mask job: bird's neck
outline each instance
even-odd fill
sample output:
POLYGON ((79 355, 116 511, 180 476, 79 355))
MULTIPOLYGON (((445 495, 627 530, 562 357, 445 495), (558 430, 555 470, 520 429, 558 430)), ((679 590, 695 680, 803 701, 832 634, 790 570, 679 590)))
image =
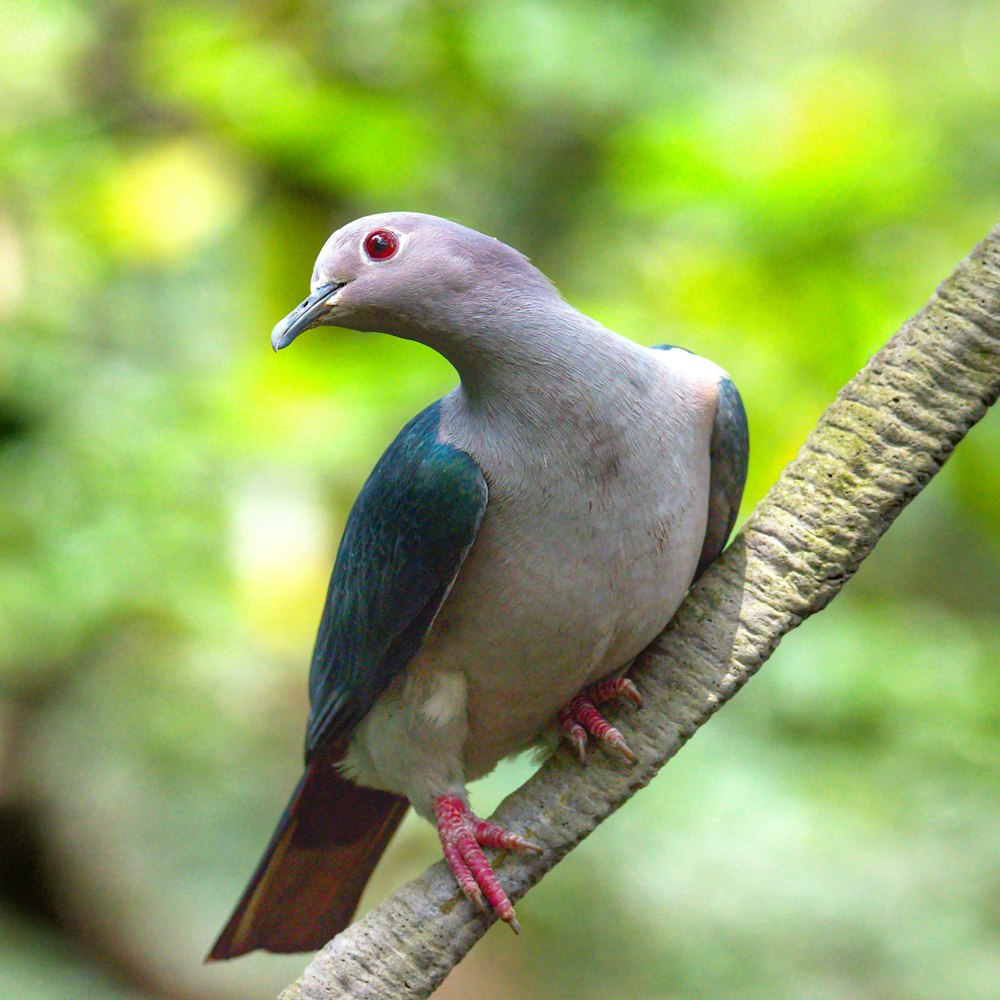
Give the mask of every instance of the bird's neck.
POLYGON ((590 405, 606 391, 614 391, 612 384, 638 364, 635 355, 642 349, 578 312, 559 298, 542 303, 508 303, 505 309, 470 316, 459 337, 433 333, 420 338, 444 355, 455 367, 461 379, 461 390, 470 411, 488 420, 500 419, 534 422, 551 418, 556 409, 572 408, 575 400, 590 405))

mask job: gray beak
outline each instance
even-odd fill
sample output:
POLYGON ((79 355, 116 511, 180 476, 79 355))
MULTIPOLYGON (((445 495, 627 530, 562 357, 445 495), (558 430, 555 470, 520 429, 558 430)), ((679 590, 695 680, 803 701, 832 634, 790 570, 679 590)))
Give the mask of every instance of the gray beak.
POLYGON ((274 326, 271 336, 271 344, 275 352, 289 345, 299 334, 321 323, 330 307, 327 300, 338 290, 343 287, 343 283, 329 283, 318 288, 295 309, 274 326))

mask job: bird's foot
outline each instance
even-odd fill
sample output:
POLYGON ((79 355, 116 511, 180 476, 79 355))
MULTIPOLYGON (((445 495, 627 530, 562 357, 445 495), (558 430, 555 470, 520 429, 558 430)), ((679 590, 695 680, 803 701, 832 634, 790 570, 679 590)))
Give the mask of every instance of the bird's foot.
POLYGON ((571 700, 558 714, 558 722, 561 730, 575 748, 581 761, 585 760, 588 735, 593 737, 600 743, 619 752, 631 762, 636 762, 636 756, 628 746, 620 731, 609 723, 597 710, 597 706, 618 698, 625 698, 637 707, 642 707, 642 698, 632 681, 626 677, 607 680, 588 686, 571 700))
POLYGON ((520 930, 513 907, 481 847, 487 847, 540 853, 541 849, 515 833, 510 832, 487 820, 482 820, 475 816, 461 798, 444 795, 436 798, 433 803, 437 827, 446 861, 465 895, 480 911, 486 912, 486 903, 518 934, 520 930))

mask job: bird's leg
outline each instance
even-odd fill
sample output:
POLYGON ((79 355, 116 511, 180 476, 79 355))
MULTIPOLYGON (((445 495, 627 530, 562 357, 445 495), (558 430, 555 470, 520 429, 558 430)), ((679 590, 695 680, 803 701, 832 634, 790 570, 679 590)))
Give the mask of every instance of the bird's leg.
POLYGON ((514 909, 483 852, 482 846, 502 849, 540 852, 540 848, 521 837, 473 814, 464 801, 456 796, 442 795, 434 799, 433 804, 437 827, 446 860, 464 894, 484 913, 487 902, 502 920, 509 924, 516 933, 520 930, 514 909))
POLYGON ((574 746, 581 760, 585 759, 588 734, 604 745, 617 750, 633 763, 638 759, 628 746, 619 730, 606 721, 596 707, 617 698, 625 698, 638 707, 642 707, 642 698, 632 681, 627 678, 614 678, 590 685, 573 698, 557 715, 560 728, 574 746))

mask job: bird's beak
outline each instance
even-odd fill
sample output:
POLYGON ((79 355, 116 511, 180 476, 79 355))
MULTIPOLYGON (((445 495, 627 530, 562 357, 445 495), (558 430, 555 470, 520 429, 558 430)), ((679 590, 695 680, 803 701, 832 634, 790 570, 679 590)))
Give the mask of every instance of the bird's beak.
POLYGON ((277 351, 287 346, 301 333, 320 324, 332 306, 330 299, 342 288, 344 283, 329 283, 318 288, 294 310, 276 324, 272 330, 271 341, 273 349, 277 351))

